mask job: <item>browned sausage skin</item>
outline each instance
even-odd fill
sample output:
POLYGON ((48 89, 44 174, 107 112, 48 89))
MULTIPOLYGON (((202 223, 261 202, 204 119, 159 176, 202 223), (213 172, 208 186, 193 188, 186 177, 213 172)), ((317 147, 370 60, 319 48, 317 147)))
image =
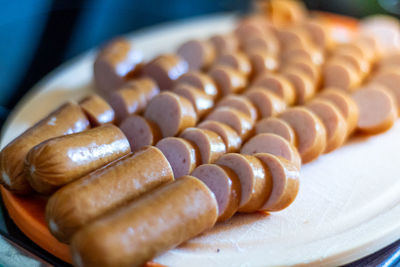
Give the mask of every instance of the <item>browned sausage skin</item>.
POLYGON ((96 169, 108 163, 125 155, 131 151, 128 140, 118 127, 110 124, 106 124, 83 132, 61 136, 49 139, 32 148, 27 155, 25 161, 25 169, 28 181, 35 190, 40 193, 47 194, 51 193, 60 187, 79 178, 96 169))
POLYGON ((47 139, 62 135, 75 133, 83 131, 89 128, 89 122, 82 110, 77 104, 70 103, 66 103, 30 128, 28 129, 5 147, 3 149, 0 154, 0 163, 1 177, 0 181, 7 189, 20 194, 25 194, 30 193, 32 189, 26 178, 26 174, 24 171, 24 162, 26 155, 31 148, 47 139))
POLYGON ((218 216, 218 205, 214 195, 203 182, 192 176, 185 176, 174 182, 163 186, 116 211, 88 225, 74 235, 71 246, 72 258, 76 266, 140 266, 161 253, 178 245, 214 226, 218 216))
POLYGON ((87 224, 105 213, 117 208, 161 185, 167 183, 172 182, 174 178, 172 169, 167 160, 160 150, 155 147, 149 146, 135 153, 132 153, 101 168, 94 171, 82 178, 63 187, 50 197, 46 207, 46 220, 50 230, 55 237, 60 241, 68 243, 74 233, 87 224))

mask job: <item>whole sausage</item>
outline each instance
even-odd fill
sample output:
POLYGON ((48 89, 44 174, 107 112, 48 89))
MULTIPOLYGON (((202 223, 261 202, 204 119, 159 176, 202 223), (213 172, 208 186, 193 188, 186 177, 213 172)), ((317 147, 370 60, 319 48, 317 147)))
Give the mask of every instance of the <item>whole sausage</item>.
POLYGON ((160 149, 170 164, 174 174, 174 177, 178 178, 182 176, 190 174, 201 162, 201 157, 199 149, 194 143, 185 139, 181 138, 171 137, 167 137, 159 141, 156 146, 160 149))
POLYGON ((155 145, 162 137, 161 132, 158 126, 152 121, 147 119, 142 116, 137 115, 133 115, 128 117, 120 124, 120 128, 127 138, 129 142, 132 151, 136 151, 146 146, 151 145, 155 145))
POLYGON ((128 140, 118 127, 110 124, 108 124, 81 132, 57 137, 49 139, 32 148, 28 153, 25 160, 25 171, 29 182, 36 191, 43 194, 48 194, 53 192, 60 187, 75 180, 104 165, 127 154, 131 151, 128 140))
POLYGON ((1 176, 0 183, 9 190, 21 194, 26 194, 31 193, 32 189, 26 178, 26 174, 24 171, 24 162, 26 155, 32 147, 46 140, 57 136, 79 132, 83 131, 89 128, 89 122, 79 105, 68 102, 28 129, 3 148, 0 154, 0 170, 1 176))
POLYGON ((175 85, 186 84, 187 84, 201 90, 215 100, 219 97, 219 92, 215 83, 210 76, 204 73, 197 71, 190 71, 180 76, 175 83, 175 85))
POLYGON ((214 132, 220 136, 224 142, 226 147, 226 151, 227 153, 240 151, 239 150, 241 146, 242 142, 242 141, 238 134, 229 126, 227 124, 216 121, 211 120, 207 120, 199 124, 197 127, 202 129, 206 129, 214 132))
POLYGON ((258 210, 265 202, 269 197, 272 187, 272 182, 269 171, 265 167, 261 161, 255 157, 250 155, 244 155, 236 153, 229 153, 222 156, 216 163, 218 165, 227 167, 234 171, 240 180, 241 188, 241 197, 238 212, 253 212, 258 210))
POLYGON ((264 87, 251 87, 248 91, 243 94, 253 103, 253 105, 257 108, 259 115, 258 117, 262 118, 274 116, 280 113, 286 109, 286 103, 279 97, 272 92, 264 89, 264 87))
POLYGON ((214 195, 203 182, 193 176, 185 176, 175 182, 165 185, 117 210, 88 225, 74 235, 71 246, 71 252, 74 264, 78 266, 141 266, 149 260, 163 252, 180 244, 214 226, 218 215, 218 206, 214 195))
POLYGON ((256 123, 255 128, 256 134, 267 133, 272 133, 280 136, 287 140, 291 145, 297 146, 297 141, 295 133, 293 129, 288 123, 281 119, 276 117, 268 117, 261 120, 256 123))
POLYGON ((212 131, 206 129, 196 128, 188 128, 182 132, 180 136, 185 139, 190 141, 196 145, 199 150, 201 158, 201 164, 213 163, 221 156, 226 153, 226 148, 224 143, 222 139, 219 135, 212 131))
POLYGON ((190 40, 182 44, 178 49, 177 53, 188 63, 189 69, 195 70, 206 69, 214 62, 216 55, 215 49, 211 42, 204 40, 190 40))
POLYGON ((148 119, 155 122, 161 130, 163 137, 174 136, 178 134, 186 128, 191 127, 195 125, 197 120, 197 115, 191 102, 185 98, 174 93, 170 92, 163 92, 152 99, 149 103, 145 111, 144 116, 148 119))
POLYGON ((173 84, 180 76, 188 71, 188 66, 187 62, 177 55, 171 54, 163 54, 154 59, 148 63, 143 67, 143 75, 153 79, 161 90, 169 90, 172 88, 173 84))
POLYGON ((188 99, 192 104, 198 117, 201 118, 208 114, 214 106, 214 102, 212 97, 208 95, 201 90, 188 84, 177 84, 172 91, 173 92, 188 99))
POLYGON ((300 173, 298 168, 291 162, 283 158, 267 153, 258 153, 254 155, 254 156, 263 162, 268 169, 271 175, 272 181, 272 190, 268 199, 260 209, 266 211, 279 211, 284 209, 288 207, 295 199, 299 190, 299 183, 300 173))
POLYGON ((92 95, 87 97, 80 101, 79 105, 87 116, 92 127, 95 127, 103 124, 110 123, 115 123, 115 112, 110 106, 104 99, 97 95, 92 95))
POLYGON ((247 115, 251 120, 256 121, 258 116, 257 111, 255 107, 252 103, 247 97, 240 95, 231 94, 226 96, 218 102, 217 107, 230 107, 232 108, 240 111, 247 115))
POLYGON ((278 96, 280 97, 289 105, 293 104, 295 100, 295 90, 292 84, 283 76, 279 74, 265 73, 260 76, 252 83, 252 87, 264 87, 265 89, 274 93, 278 96))
POLYGON ((230 168, 224 166, 220 166, 215 164, 203 164, 194 170, 191 175, 199 179, 207 185, 209 189, 213 192, 216 197, 218 205, 218 220, 219 222, 227 220, 233 216, 238 209, 240 201, 241 195, 241 190, 239 178, 237 176, 230 168))
POLYGON ((243 91, 247 84, 245 76, 240 72, 230 67, 225 66, 217 65, 210 70, 209 74, 215 82, 222 96, 224 96, 233 93, 239 93, 243 91))
POLYGON ((149 146, 135 153, 131 153, 126 156, 90 173, 82 178, 71 183, 63 187, 49 198, 46 208, 46 220, 52 234, 60 241, 68 243, 75 232, 104 214, 108 212, 124 205, 130 201, 166 183, 172 182, 174 178, 171 166, 160 150, 155 147, 149 146))

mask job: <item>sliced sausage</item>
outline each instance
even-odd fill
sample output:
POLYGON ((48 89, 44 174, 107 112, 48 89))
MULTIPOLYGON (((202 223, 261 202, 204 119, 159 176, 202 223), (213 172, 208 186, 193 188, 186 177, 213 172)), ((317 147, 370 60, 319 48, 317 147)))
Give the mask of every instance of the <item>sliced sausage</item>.
POLYGON ((218 57, 216 61, 216 64, 218 64, 230 67, 240 72, 247 77, 250 75, 251 71, 252 71, 250 62, 248 57, 242 52, 232 52, 230 53, 225 53, 218 57))
POLYGON ((303 163, 307 163, 315 159, 322 153, 323 153, 326 147, 326 131, 325 127, 319 118, 313 113, 307 109, 303 107, 295 107, 286 110, 278 116, 284 120, 292 127, 296 134, 297 142, 297 147, 301 157, 303 163))
POLYGON ((134 114, 140 113, 144 110, 148 103, 154 96, 158 95, 160 91, 156 83, 152 79, 148 78, 139 78, 141 79, 136 79, 127 83, 117 91, 110 94, 108 101, 111 106, 114 110, 118 122, 122 122, 127 116, 134 114))
POLYGON ((278 37, 281 45, 284 49, 284 50, 295 47, 300 48, 308 48, 310 45, 310 41, 309 37, 304 29, 297 27, 286 27, 278 30, 278 37))
POLYGON ((4 187, 13 192, 20 194, 26 194, 31 193, 32 189, 26 178, 26 174, 24 171, 24 162, 26 155, 32 147, 46 140, 57 136, 79 132, 83 131, 89 128, 89 122, 87 118, 80 107, 76 104, 68 102, 28 129, 3 148, 0 154, 0 182, 4 187))
POLYGON ((323 67, 323 71, 324 87, 335 87, 340 88, 347 91, 354 91, 360 84, 361 80, 361 76, 357 74, 356 70, 348 63, 346 61, 339 59, 333 59, 326 63, 323 67))
POLYGON ((395 52, 397 53, 390 53, 390 54, 385 56, 379 60, 378 65, 378 66, 381 70, 383 68, 400 67, 400 52, 395 52))
POLYGON ((294 58, 303 59, 304 59, 318 66, 322 64, 324 61, 324 56, 321 51, 320 51, 316 49, 311 46, 310 46, 306 48, 302 47, 293 47, 287 50, 282 53, 282 60, 285 61, 289 61, 294 58))
POLYGON ((271 0, 266 3, 266 8, 268 17, 272 22, 275 25, 279 27, 285 27, 299 24, 306 20, 307 12, 306 8, 303 2, 297 1, 291 1, 271 0))
POLYGON ((312 20, 310 21, 305 21, 303 25, 302 26, 303 28, 307 33, 314 45, 322 51, 327 50, 329 50, 333 45, 333 41, 331 37, 331 30, 328 24, 321 21, 312 20))
POLYGON ((388 68, 379 72, 372 78, 372 82, 378 84, 385 86, 395 97, 395 100, 399 109, 398 111, 400 114, 400 71, 399 73, 400 68, 388 68))
POLYGON ((88 118, 91 125, 93 127, 108 123, 115 123, 115 115, 114 111, 108 103, 101 97, 97 95, 91 95, 80 101, 79 105, 82 109, 88 118))
POLYGON ((128 139, 132 151, 136 151, 146 146, 151 145, 155 145, 162 137, 161 132, 158 126, 152 121, 147 119, 142 116, 136 115, 132 115, 123 120, 119 127, 128 139))
POLYGON ((248 53, 254 50, 263 50, 274 55, 278 55, 280 51, 280 47, 278 39, 273 35, 264 36, 258 35, 253 35, 246 39, 242 39, 241 42, 242 49, 248 53))
POLYGON ((279 63, 275 55, 266 51, 262 49, 252 49, 252 50, 248 52, 248 57, 250 61, 251 65, 251 68, 253 72, 253 77, 256 77, 261 74, 265 72, 275 72, 278 68, 279 67, 279 63))
POLYGON ((239 93, 243 91, 247 84, 246 78, 243 74, 236 70, 230 67, 218 65, 214 67, 210 70, 209 74, 215 82, 222 96, 234 93, 239 93))
POLYGON ((198 179, 191 176, 186 176, 173 183, 167 184, 132 202, 120 209, 88 225, 74 235, 71 246, 72 259, 76 266, 141 266, 159 254, 175 247, 214 226, 218 216, 218 206, 214 195, 208 187, 198 179))
POLYGON ((368 74, 370 70, 370 63, 362 58, 359 58, 350 53, 346 52, 340 52, 342 53, 337 53, 333 55, 333 59, 339 59, 344 61, 351 65, 356 71, 358 75, 359 75, 363 78, 368 74))
POLYGON ((288 207, 295 199, 297 195, 299 190, 300 174, 299 169, 291 162, 281 157, 276 156, 268 153, 258 153, 253 155, 263 162, 268 169, 271 175, 272 181, 272 190, 270 195, 268 199, 260 209, 264 211, 279 211, 284 209, 288 207))
POLYGON ((216 197, 218 205, 218 220, 219 222, 227 220, 233 216, 236 212, 238 210, 241 197, 241 190, 239 178, 237 176, 230 168, 224 166, 220 166, 215 164, 205 164, 198 167, 193 171, 191 175, 199 179, 207 185, 209 189, 213 192, 216 197))
POLYGON ((285 121, 279 118, 275 117, 269 117, 261 120, 256 123, 255 128, 256 134, 266 133, 270 133, 278 135, 282 137, 288 141, 291 144, 295 146, 297 145, 297 142, 295 133, 292 127, 285 121))
POLYGON ((211 78, 210 76, 201 72, 195 71, 189 71, 178 78, 176 82, 176 85, 183 84, 188 84, 203 91, 205 93, 210 96, 214 99, 218 98, 219 94, 219 92, 215 83, 211 78))
POLYGON ((218 165, 227 167, 234 171, 240 180, 241 190, 241 197, 238 212, 253 212, 258 210, 263 205, 270 195, 272 184, 270 173, 265 168, 263 164, 260 160, 253 156, 234 153, 230 153, 222 156, 216 163, 218 165))
POLYGON ((370 62, 370 60, 371 62, 373 57, 368 49, 363 43, 359 42, 353 42, 349 43, 344 43, 339 45, 335 48, 335 52, 337 53, 346 52, 352 54, 356 57, 361 58, 370 62))
POLYGON ((153 79, 161 90, 169 90, 172 88, 173 84, 180 76, 188 71, 188 66, 187 62, 177 55, 171 54, 165 54, 159 56, 148 63, 143 67, 143 74, 153 79))
POLYGON ((253 87, 244 94, 253 104, 257 108, 259 115, 258 117, 263 118, 277 115, 285 109, 286 109, 286 103, 279 97, 272 92, 266 90, 262 87, 258 86, 259 87, 253 87))
POLYGON ((186 128, 191 127, 195 125, 197 120, 197 116, 193 106, 190 101, 183 97, 171 92, 163 92, 152 99, 149 103, 145 111, 144 116, 148 119, 155 122, 161 130, 163 137, 174 136, 178 134, 186 128))
POLYGON ((348 136, 356 129, 359 115, 358 107, 352 98, 348 94, 341 90, 337 88, 325 88, 322 92, 318 97, 329 101, 333 103, 339 110, 345 119, 347 123, 348 136))
POLYGON ((262 133, 258 134, 250 139, 242 146, 241 153, 243 154, 252 155, 258 153, 268 153, 285 158, 291 162, 300 170, 301 164, 301 159, 299 154, 296 148, 285 139, 278 135, 271 133, 262 133))
POLYGON ((94 81, 96 88, 101 94, 106 95, 116 90, 124 84, 128 80, 134 77, 138 72, 140 70, 143 63, 143 56, 141 52, 134 48, 128 40, 119 38, 111 41, 102 48, 95 60, 93 69, 94 73, 94 81))
POLYGON ((242 142, 242 141, 238 134, 237 135, 236 131, 226 124, 216 121, 208 120, 199 124, 197 127, 202 129, 206 129, 214 132, 220 136, 224 142, 224 143, 226 147, 226 151, 227 153, 240 151, 239 150, 241 146, 242 142))
POLYGON ((394 96, 385 90, 377 88, 367 88, 356 91, 352 96, 358 107, 360 115, 357 125, 357 129, 368 134, 375 134, 383 132, 391 128, 393 125, 397 117, 397 107, 395 101, 394 96))
POLYGON ((270 35, 272 31, 273 26, 266 19, 261 17, 262 16, 252 16, 241 19, 235 29, 234 32, 238 37, 241 40, 245 40, 250 38, 253 36, 263 36, 270 35))
POLYGON ((149 146, 135 153, 132 153, 102 168, 100 168, 77 180, 63 187, 50 197, 47 204, 45 213, 47 223, 52 234, 60 241, 68 243, 75 232, 97 218, 108 212, 124 205, 128 202, 166 183, 172 182, 174 179, 172 169, 167 160, 158 148, 149 146))
POLYGON ((254 122, 250 118, 240 111, 234 109, 229 107, 220 107, 211 112, 209 116, 205 120, 212 120, 224 123, 233 128, 242 140, 245 140, 252 134, 254 122))
POLYGON ((215 49, 211 42, 204 40, 190 40, 182 44, 178 49, 177 53, 188 63, 189 69, 195 70, 206 69, 214 62, 216 55, 215 49))
POLYGON ((195 144, 190 141, 186 140, 182 138, 171 137, 167 137, 158 142, 156 146, 161 150, 167 159, 173 169, 174 177, 178 178, 185 175, 189 174, 200 164, 201 160, 199 149, 195 144))
POLYGON ((25 170, 27 174, 27 178, 32 187, 38 192, 44 194, 48 194, 53 192, 60 187, 77 179, 102 166, 131 152, 128 140, 119 128, 111 124, 107 124, 83 132, 61 136, 49 139, 32 148, 27 155, 25 161, 25 170))
POLYGON ((256 108, 254 106, 250 100, 244 96, 231 94, 232 95, 228 95, 222 99, 218 102, 217 107, 224 107, 222 106, 229 107, 241 111, 254 121, 256 121, 258 116, 256 108))
POLYGON ((213 44, 216 51, 217 55, 220 55, 224 53, 234 52, 238 50, 239 48, 239 42, 237 38, 234 34, 227 34, 221 35, 223 34, 216 34, 218 35, 214 35, 209 39, 212 44, 213 44))
POLYGON ((198 117, 201 118, 208 114, 214 106, 214 102, 211 96, 208 95, 202 91, 188 84, 177 84, 172 91, 173 92, 189 100, 192 104, 198 117))
POLYGON ((260 76, 253 82, 252 86, 255 86, 264 87, 265 89, 274 93, 278 96, 280 97, 289 105, 293 104, 295 100, 295 89, 294 89, 292 84, 283 76, 279 74, 265 73, 264 74, 260 76))
POLYGON ((321 79, 321 75, 320 71, 317 66, 316 66, 310 61, 299 58, 292 58, 287 62, 285 62, 285 64, 282 69, 291 68, 295 68, 300 70, 307 74, 310 79, 311 77, 311 79, 318 88, 321 79))
POLYGON ((295 104, 300 105, 304 104, 306 102, 314 96, 316 90, 315 86, 310 78, 302 70, 294 68, 286 68, 282 74, 292 84, 295 91, 295 104))
POLYGON ((332 103, 326 100, 322 99, 316 99, 308 103, 306 107, 312 111, 321 120, 325 127, 327 135, 326 147, 324 152, 328 153, 343 145, 346 139, 348 131, 346 122, 344 118, 337 107, 332 103))
POLYGON ((198 128, 188 128, 184 130, 180 136, 181 137, 194 143, 198 148, 200 153, 201 159, 201 164, 213 163, 221 156, 226 153, 226 148, 224 143, 222 139, 219 135, 214 132, 210 130, 198 128))

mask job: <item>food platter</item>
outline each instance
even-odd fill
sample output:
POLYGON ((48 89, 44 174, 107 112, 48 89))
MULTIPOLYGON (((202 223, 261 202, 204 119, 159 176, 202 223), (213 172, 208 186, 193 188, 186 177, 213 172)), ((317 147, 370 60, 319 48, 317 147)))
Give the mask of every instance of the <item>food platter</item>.
MULTIPOLYGON (((300 191, 296 201, 288 208, 281 212, 273 213, 238 214, 226 222, 217 224, 213 229, 158 257, 153 261, 168 266, 244 266, 323 265, 334 266, 350 262, 376 251, 400 238, 400 169, 396 161, 400 152, 400 121, 393 128, 384 134, 373 136, 355 136, 343 147, 333 152, 322 156, 315 161, 302 167, 300 191)), ((28 93, 15 109, 2 129, 1 148, 39 119, 68 99, 78 100, 93 90, 92 81, 92 67, 95 51, 90 51, 53 71, 28 93)), ((236 17, 230 14, 222 14, 162 25, 128 35, 138 49, 142 50, 148 59, 163 52, 173 52, 179 44, 188 39, 206 37, 216 33, 229 31, 233 28, 236 17)), ((36 198, 16 197, 2 188, 2 196, 10 215, 19 228, 32 240, 46 250, 65 261, 70 262, 68 247, 55 240, 48 231, 44 222, 43 213, 45 201, 41 196, 36 198)))

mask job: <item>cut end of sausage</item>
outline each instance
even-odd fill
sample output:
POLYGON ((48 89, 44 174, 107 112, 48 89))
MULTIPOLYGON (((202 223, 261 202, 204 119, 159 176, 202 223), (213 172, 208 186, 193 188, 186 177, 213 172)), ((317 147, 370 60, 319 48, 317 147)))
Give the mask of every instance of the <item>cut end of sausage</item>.
POLYGON ((207 129, 214 132, 220 136, 224 142, 226 147, 226 152, 228 153, 235 152, 239 151, 240 147, 241 147, 242 141, 238 134, 229 126, 227 124, 216 121, 210 120, 208 120, 203 122, 198 125, 198 128, 207 129))
POLYGON ((218 65, 214 67, 210 70, 209 74, 215 82, 220 92, 224 96, 233 93, 239 93, 244 90, 247 83, 244 75, 236 70, 230 67, 218 65))
POLYGON ((287 140, 290 143, 295 146, 297 145, 297 141, 295 133, 293 129, 288 123, 281 119, 274 117, 268 117, 270 118, 265 118, 256 123, 255 130, 256 128, 256 134, 267 133, 272 133, 280 136, 287 140))
POLYGON ((115 123, 115 115, 114 111, 110 106, 104 99, 97 95, 92 95, 83 99, 79 104, 82 109, 88 118, 90 123, 92 127, 95 127, 104 124, 111 123, 115 123))
POLYGON ((272 92, 267 90, 263 87, 253 87, 244 94, 249 100, 250 100, 257 109, 260 116, 258 117, 264 118, 274 116, 280 113, 286 109, 286 103, 279 97, 272 92))

